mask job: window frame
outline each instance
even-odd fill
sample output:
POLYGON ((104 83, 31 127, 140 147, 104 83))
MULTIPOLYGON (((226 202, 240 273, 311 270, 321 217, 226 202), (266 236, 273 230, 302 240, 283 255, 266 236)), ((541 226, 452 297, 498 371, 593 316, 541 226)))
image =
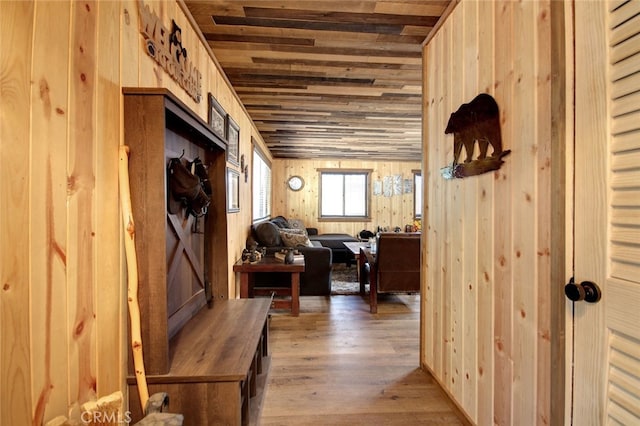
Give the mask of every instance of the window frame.
MULTIPOLYGON (((271 217, 272 201, 272 187, 271 183, 272 177, 272 163, 260 148, 252 137, 252 143, 253 147, 252 154, 252 198, 252 222, 254 223, 263 221, 271 217), (265 197, 265 212, 261 211, 257 213, 263 214, 256 217, 256 203, 259 203, 260 195, 256 196, 256 184, 260 185, 263 184, 265 189, 267 193, 265 197), (258 158, 265 166, 268 171, 269 179, 264 179, 260 176, 256 176, 255 167, 261 163, 256 161, 258 158)), ((262 206, 258 206, 260 209, 262 206)))
POLYGON ((422 175, 422 170, 412 170, 413 178, 413 215, 415 220, 422 220, 422 213, 424 202, 423 196, 424 194, 424 181, 422 175), (417 204, 417 193, 418 193, 417 189, 416 180, 419 176, 420 180, 420 187, 421 191, 420 196, 420 200, 421 202, 419 207, 417 204), (418 207, 421 209, 418 211, 418 207))
POLYGON ((371 177, 373 170, 371 169, 353 169, 331 168, 316 169, 318 170, 318 221, 325 222, 335 221, 346 222, 371 222, 371 177), (364 192, 365 200, 365 216, 330 215, 322 216, 322 180, 323 174, 327 174, 342 175, 341 176, 359 174, 365 176, 365 188, 364 192))

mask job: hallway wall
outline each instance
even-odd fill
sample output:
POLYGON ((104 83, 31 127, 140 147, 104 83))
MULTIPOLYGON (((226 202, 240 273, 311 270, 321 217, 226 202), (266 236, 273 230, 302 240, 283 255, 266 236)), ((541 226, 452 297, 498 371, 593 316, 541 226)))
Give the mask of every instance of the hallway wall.
POLYGON ((565 232, 565 136, 559 129, 565 117, 558 113, 565 98, 562 92, 564 23, 558 6, 549 1, 521 2, 504 1, 482 2, 462 0, 455 8, 435 35, 424 47, 424 116, 423 149, 424 155, 426 236, 423 251, 423 343, 422 361, 472 421, 480 425, 553 424, 552 418, 561 419, 564 397, 564 332, 562 320, 558 321, 558 303, 563 304, 565 232), (499 106, 503 148, 511 150, 501 170, 463 179, 445 180, 439 171, 453 162, 453 136, 444 133, 451 113, 482 92, 492 94, 499 106))
MULTIPOLYGON (((146 52, 139 25, 138 1, 0 1, 0 80, 3 86, 0 107, 0 240, 4 243, 0 260, 0 425, 40 424, 59 415, 67 415, 71 406, 124 388, 128 350, 125 265, 118 194, 118 147, 122 142, 122 87, 166 87, 207 121, 207 92, 211 92, 240 125, 240 153, 251 159, 251 137, 262 144, 261 138, 233 92, 175 0, 144 1, 169 29, 173 18, 182 29, 182 43, 202 74, 202 100, 197 104, 146 52)), ((216 261, 232 263, 240 255, 251 220, 249 207, 228 217, 229 258, 216 261)), ((241 185, 240 206, 250 206, 251 185, 241 185)), ((229 297, 235 297, 235 275, 229 267, 229 297)))

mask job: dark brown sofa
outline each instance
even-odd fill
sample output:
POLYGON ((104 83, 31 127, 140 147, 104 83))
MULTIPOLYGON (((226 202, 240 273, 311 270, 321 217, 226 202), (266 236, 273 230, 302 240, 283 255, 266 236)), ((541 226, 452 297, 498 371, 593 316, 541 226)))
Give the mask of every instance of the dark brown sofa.
MULTIPOLYGON (((365 273, 361 273, 361 280, 369 280, 370 286, 370 313, 377 313, 377 294, 382 293, 419 293, 421 280, 420 253, 421 248, 420 241, 421 233, 381 233, 377 239, 377 251, 375 255, 367 254, 364 265, 365 273)), ((361 289, 365 281, 361 281, 361 289)))
POLYGON ((332 259, 333 263, 344 263, 348 266, 354 262, 354 257, 352 253, 344 244, 344 242, 357 242, 358 239, 347 234, 332 233, 326 234, 318 234, 316 228, 307 228, 309 239, 313 242, 317 242, 323 246, 331 249, 332 253, 332 259))

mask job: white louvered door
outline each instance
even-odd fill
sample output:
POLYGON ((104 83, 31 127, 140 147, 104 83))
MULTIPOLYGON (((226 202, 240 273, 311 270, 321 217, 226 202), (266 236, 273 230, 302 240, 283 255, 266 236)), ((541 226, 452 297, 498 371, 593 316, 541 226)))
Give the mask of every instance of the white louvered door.
POLYGON ((607 424, 640 425, 640 0, 622 1, 591 1, 575 0, 575 7, 575 221, 575 281, 594 281, 603 289, 600 303, 575 302, 574 308, 573 425, 603 425, 607 424))

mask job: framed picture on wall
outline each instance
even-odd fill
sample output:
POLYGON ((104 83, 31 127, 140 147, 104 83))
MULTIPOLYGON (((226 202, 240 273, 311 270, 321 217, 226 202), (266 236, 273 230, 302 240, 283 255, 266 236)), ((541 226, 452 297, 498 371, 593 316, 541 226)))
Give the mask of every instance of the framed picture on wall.
POLYGON ((240 176, 239 172, 231 168, 227 168, 227 212, 233 213, 234 212, 238 212, 240 209, 239 200, 240 180, 240 176))
POLYGON ((232 116, 227 115, 227 140, 228 144, 227 153, 227 161, 235 165, 239 165, 239 132, 240 130, 238 124, 230 117, 232 116))
POLYGON ((215 134, 221 138, 219 139, 226 140, 226 122, 227 114, 210 92, 208 95, 208 121, 215 134))

